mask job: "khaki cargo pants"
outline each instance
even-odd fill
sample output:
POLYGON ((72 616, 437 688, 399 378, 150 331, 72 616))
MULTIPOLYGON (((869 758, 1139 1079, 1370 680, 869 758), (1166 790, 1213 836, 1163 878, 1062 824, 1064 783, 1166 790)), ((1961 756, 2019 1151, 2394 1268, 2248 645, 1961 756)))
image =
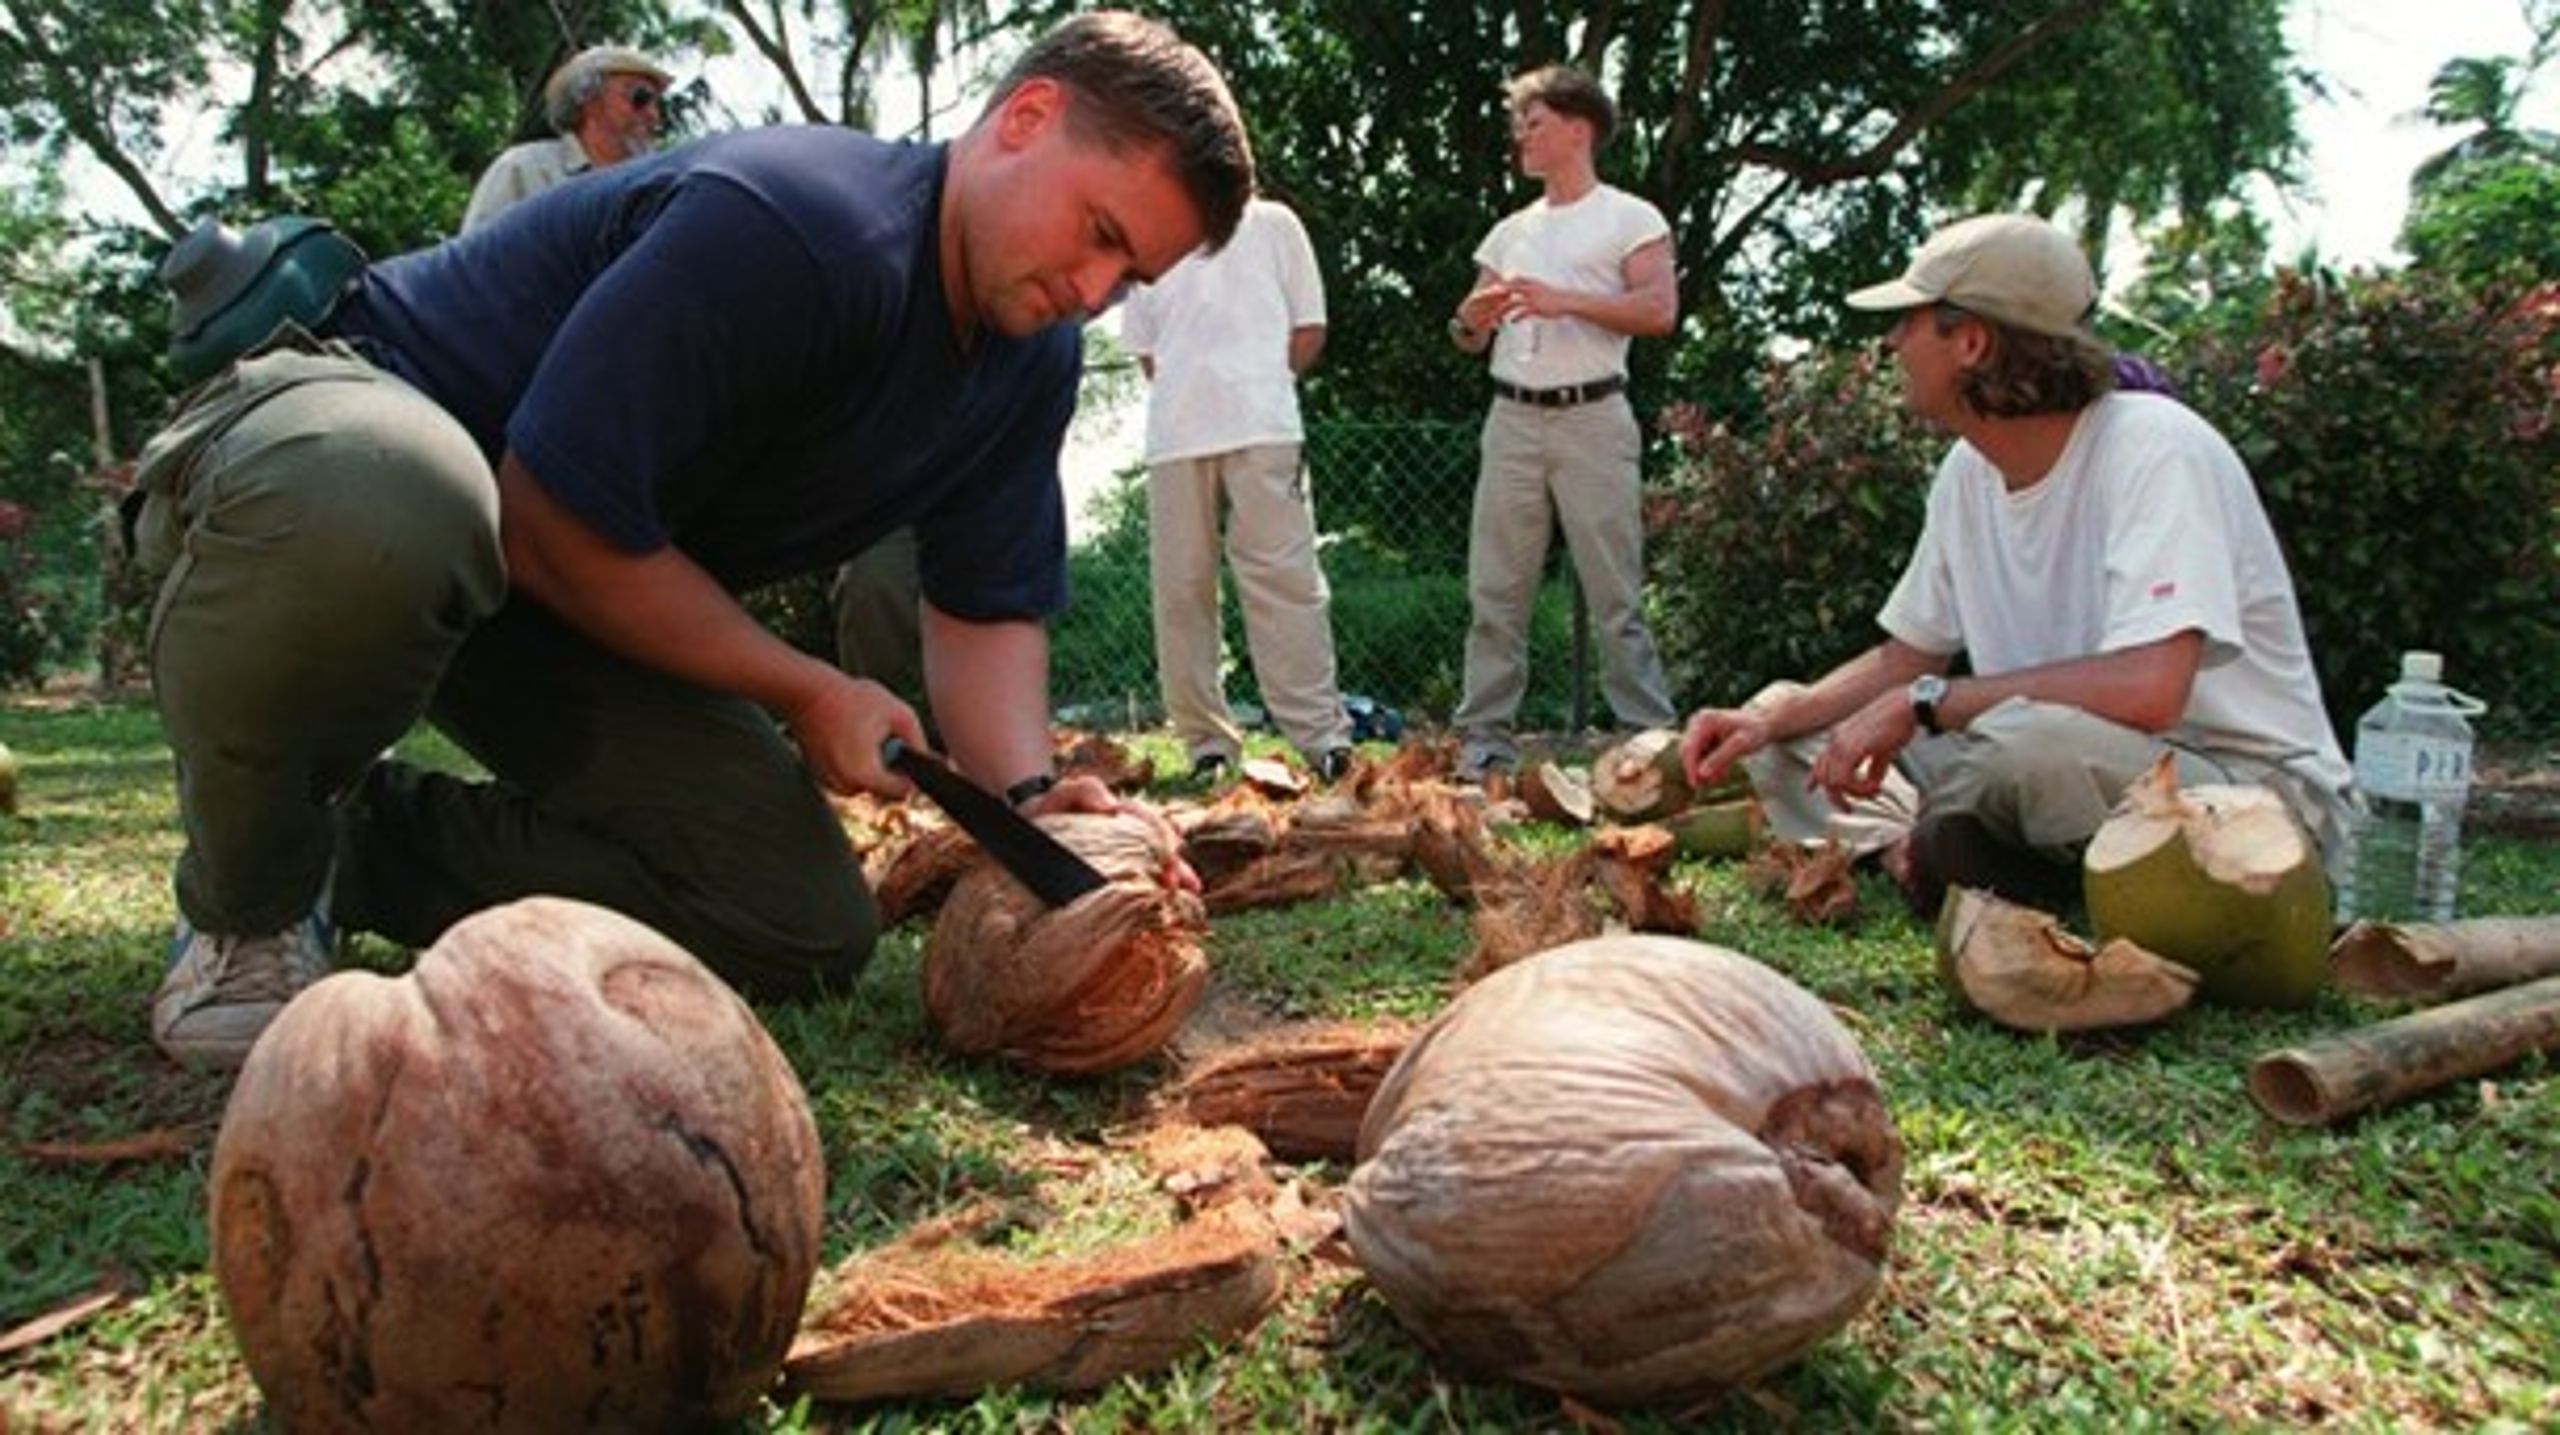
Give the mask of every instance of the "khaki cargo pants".
MULTIPOLYGON (((1981 714, 1963 731, 1918 738, 1906 747, 1878 795, 1837 808, 1806 784, 1828 734, 1814 733, 1772 745, 1746 759, 1744 764, 1774 834, 1788 841, 1836 840, 1860 855, 1881 851, 1903 838, 1922 814, 1973 813, 1997 832, 2058 862, 2075 863, 2128 784, 2148 770, 2163 752, 2176 752, 2180 783, 2264 784, 2279 794, 2315 839, 2333 872, 2344 848, 2347 807, 2343 794, 2326 791, 2286 764, 2260 755, 2180 746, 2070 706, 2012 698, 1981 714)), ((1765 707, 1801 687, 1782 682, 1763 689, 1750 704, 1765 707)))
POLYGON ((466 432, 436 405, 343 346, 296 335, 238 363, 187 396, 177 417, 143 451, 136 557, 160 582, 148 647, 155 697, 174 752, 185 844, 175 879, 179 907, 199 930, 254 935, 291 925, 327 891, 339 924, 422 946, 469 912, 532 894, 561 894, 618 910, 664 932, 742 988, 788 996, 851 980, 871 950, 877 919, 842 830, 777 725, 753 704, 681 683, 606 652, 527 601, 507 601, 494 474, 466 432), (425 771, 378 756, 423 716, 495 774, 481 782, 425 771))

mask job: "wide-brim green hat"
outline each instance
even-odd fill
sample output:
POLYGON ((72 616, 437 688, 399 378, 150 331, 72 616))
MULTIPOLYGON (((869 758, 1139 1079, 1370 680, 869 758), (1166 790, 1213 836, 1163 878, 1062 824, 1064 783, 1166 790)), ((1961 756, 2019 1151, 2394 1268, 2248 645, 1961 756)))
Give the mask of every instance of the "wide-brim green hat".
POLYGON ((363 252, 326 221, 305 216, 279 216, 236 232, 212 217, 202 221, 168 253, 157 272, 174 297, 171 361, 183 379, 200 378, 264 340, 288 319, 311 328, 322 322, 365 267, 363 252))

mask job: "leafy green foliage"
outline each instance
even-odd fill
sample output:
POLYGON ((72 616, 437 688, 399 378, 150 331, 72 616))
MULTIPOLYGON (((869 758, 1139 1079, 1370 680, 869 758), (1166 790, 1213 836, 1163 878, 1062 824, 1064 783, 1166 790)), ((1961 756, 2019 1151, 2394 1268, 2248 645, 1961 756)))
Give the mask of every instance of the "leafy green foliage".
POLYGON ((1763 372, 1758 395, 1761 419, 1749 428, 1708 420, 1695 408, 1675 409, 1664 421, 1679 446, 1679 460, 1663 493, 1648 505, 1652 619, 1676 690, 1691 702, 1739 703, 1773 678, 1814 676, 1877 641, 1874 619, 1920 533, 1928 480, 1945 443, 1902 414, 1898 384, 1875 348, 1774 362, 1763 372))
POLYGON ((2400 239, 2416 270, 2445 275, 2472 289, 2560 281, 2560 154, 2527 154, 2465 163, 2416 194, 2400 239))
POLYGON ((2250 329, 2210 336, 2182 363, 2190 404, 2219 426, 2251 468, 2288 557, 2332 719, 2346 725, 2395 675, 2399 651, 2418 646, 2443 650, 2453 682, 2492 703, 2492 721, 2529 729, 2560 714, 2560 389, 2560 286, 2472 295, 2441 279, 2287 275, 2250 329))

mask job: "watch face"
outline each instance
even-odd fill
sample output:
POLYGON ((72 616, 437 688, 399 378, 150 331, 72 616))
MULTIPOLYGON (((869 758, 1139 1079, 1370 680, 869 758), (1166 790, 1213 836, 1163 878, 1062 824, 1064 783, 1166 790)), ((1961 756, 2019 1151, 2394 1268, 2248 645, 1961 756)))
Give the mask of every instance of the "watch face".
POLYGON ((1928 674, 1914 680, 1910 688, 1910 699, 1916 703, 1935 703, 1943 699, 1947 689, 1947 681, 1942 675, 1928 674))

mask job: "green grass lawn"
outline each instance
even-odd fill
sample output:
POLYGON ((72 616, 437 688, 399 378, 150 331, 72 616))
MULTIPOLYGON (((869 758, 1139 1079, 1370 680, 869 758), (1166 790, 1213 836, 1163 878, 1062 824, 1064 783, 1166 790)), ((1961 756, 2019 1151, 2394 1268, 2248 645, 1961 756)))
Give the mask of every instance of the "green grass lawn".
MULTIPOLYGON (((2385 1014, 2332 994, 2299 1015, 2197 1009, 2148 1034, 2065 1041, 2017 1037, 1957 1010, 1936 986, 1927 936, 1878 885, 1848 931, 1804 930, 1745 889, 1732 866, 1695 864, 1678 874, 1706 914, 1703 937, 1760 957, 1835 1006, 1875 1062, 1908 1150, 1905 1200, 1882 1293, 1842 1334, 1707 1416, 1633 1415, 1628 1429, 1913 1427, 2126 1429, 2331 1422, 2373 1428, 2560 1428, 2560 1088, 2539 1060, 2330 1131, 2290 1131, 2261 1118, 2242 1088, 2246 1065, 2261 1052, 2385 1014)), ((0 705, 0 738, 21 758, 22 813, 0 819, 0 1330, 111 1284, 124 1298, 36 1347, 0 1359, 0 1430, 255 1428, 259 1403, 233 1348, 208 1264, 203 1185, 226 1083, 173 1070, 150 1047, 146 1016, 171 915, 166 876, 177 849, 166 751, 145 707, 0 705), (93 1142, 173 1130, 180 1154, 104 1165, 31 1159, 28 1142, 93 1142)), ((1032 1199, 1057 1142, 1092 1143, 1137 1111, 1164 1071, 1152 1066, 1096 1081, 1044 1080, 937 1050, 920 1007, 915 931, 894 935, 851 998, 761 1013, 805 1082, 829 1161, 826 1260, 831 1264, 975 1198, 1032 1199)), ((768 1411, 754 1429, 1520 1429, 1568 1425, 1554 1397, 1438 1372, 1355 1274, 1307 1261, 1279 1313, 1246 1342, 1080 1399, 998 1390, 965 1404, 768 1411)), ((1225 990, 1277 1015, 1423 1015, 1442 1001, 1471 943, 1465 915, 1419 884, 1398 881, 1331 902, 1220 920, 1209 945, 1225 990)), ((2560 905, 2560 847, 2481 838, 2466 859, 2465 911, 2530 913, 2560 905)), ((362 959, 396 964, 400 954, 368 941, 362 959)))

